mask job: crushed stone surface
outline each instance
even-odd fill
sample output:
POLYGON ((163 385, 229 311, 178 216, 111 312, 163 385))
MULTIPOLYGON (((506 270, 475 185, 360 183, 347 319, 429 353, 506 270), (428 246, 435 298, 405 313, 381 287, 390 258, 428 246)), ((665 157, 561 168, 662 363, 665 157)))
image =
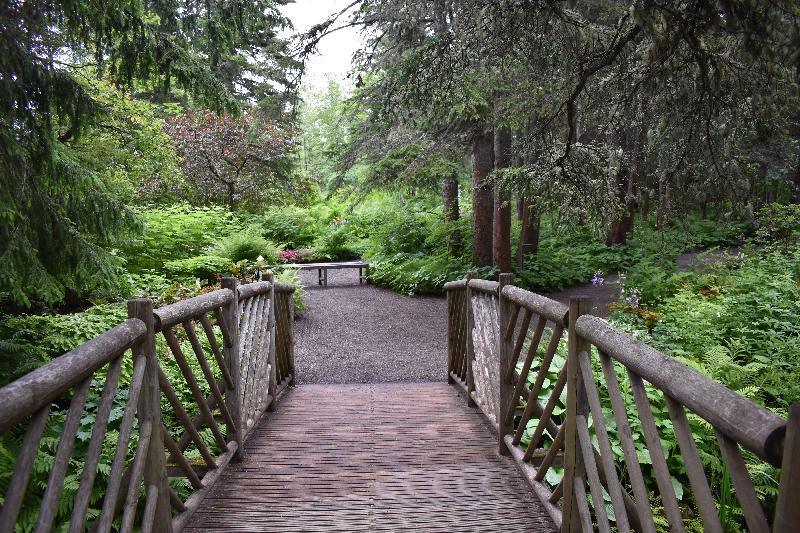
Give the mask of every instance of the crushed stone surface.
POLYGON ((296 380, 297 384, 320 383, 361 383, 445 381, 447 377, 447 305, 444 296, 406 296, 369 284, 358 284, 358 269, 328 270, 328 287, 317 286, 317 270, 300 271, 300 277, 306 288, 306 309, 295 323, 295 352, 296 380))

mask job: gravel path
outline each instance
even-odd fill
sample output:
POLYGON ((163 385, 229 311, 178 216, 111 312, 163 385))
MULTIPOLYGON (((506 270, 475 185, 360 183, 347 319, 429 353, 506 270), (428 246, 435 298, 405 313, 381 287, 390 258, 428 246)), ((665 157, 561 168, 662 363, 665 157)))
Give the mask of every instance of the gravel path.
MULTIPOLYGON (((327 287, 317 286, 317 271, 301 271, 301 278, 307 289, 307 309, 295 325, 297 383, 365 383, 442 381, 446 380, 447 326, 447 305, 444 297, 409 297, 370 285, 359 285, 357 270, 329 270, 327 287)), ((592 298, 594 315, 609 316, 608 304, 618 301, 620 288, 617 274, 606 275, 604 287, 595 287, 590 284, 575 285, 564 290, 542 294, 568 304, 571 296, 586 295, 592 298)), ((678 257, 678 270, 688 270, 694 262, 699 252, 688 252, 678 257)), ((725 253, 737 253, 737 248, 714 251, 701 259, 703 264, 721 260, 725 253)))
POLYGON ((444 297, 408 297, 371 285, 359 285, 357 269, 329 270, 327 287, 318 287, 316 270, 300 272, 301 278, 307 289, 307 309, 295 324, 295 360, 298 383, 364 383, 446 381, 447 363, 447 305, 444 297))

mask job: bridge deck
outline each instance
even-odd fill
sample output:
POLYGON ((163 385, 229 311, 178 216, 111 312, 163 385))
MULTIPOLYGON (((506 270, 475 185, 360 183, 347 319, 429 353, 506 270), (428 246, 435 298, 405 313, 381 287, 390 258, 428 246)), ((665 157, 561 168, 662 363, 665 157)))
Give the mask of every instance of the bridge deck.
POLYGON ((551 531, 555 528, 513 463, 497 454, 497 442, 476 411, 469 409, 453 387, 443 383, 420 384, 304 385, 288 392, 277 405, 277 411, 264 418, 245 444, 246 461, 229 467, 193 517, 186 531, 356 532, 367 531, 483 532, 498 531, 551 531))

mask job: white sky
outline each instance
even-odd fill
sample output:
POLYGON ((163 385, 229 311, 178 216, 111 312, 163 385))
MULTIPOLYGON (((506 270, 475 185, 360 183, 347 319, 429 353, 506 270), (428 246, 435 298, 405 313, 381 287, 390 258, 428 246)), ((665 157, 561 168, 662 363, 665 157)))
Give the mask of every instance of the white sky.
MULTIPOLYGON (((326 80, 328 76, 348 86, 352 84, 352 80, 346 80, 347 74, 351 68, 351 62, 352 56, 361 43, 361 38, 358 28, 349 27, 335 32, 324 37, 320 42, 318 48, 318 53, 309 59, 306 73, 303 80, 303 85, 324 88, 327 84, 326 80)), ((292 20, 296 32, 305 32, 314 25, 324 21, 332 14, 337 13, 346 7, 353 0, 295 0, 295 3, 285 6, 282 11, 292 20)), ((336 26, 349 20, 349 15, 345 14, 338 19, 336 26)))

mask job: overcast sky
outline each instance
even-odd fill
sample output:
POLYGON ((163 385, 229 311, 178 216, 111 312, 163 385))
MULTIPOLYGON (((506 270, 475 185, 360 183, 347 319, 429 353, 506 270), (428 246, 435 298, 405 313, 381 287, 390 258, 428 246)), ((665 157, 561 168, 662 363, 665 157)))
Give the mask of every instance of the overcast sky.
MULTIPOLYGON (((334 79, 349 85, 350 81, 345 81, 346 76, 350 69, 352 56, 362 40, 357 28, 346 28, 328 35, 322 39, 318 47, 318 54, 309 59, 306 74, 303 81, 305 85, 312 85, 322 88, 326 83, 326 76, 330 75, 334 79)), ((337 13, 346 7, 353 0, 296 0, 295 2, 284 7, 283 12, 292 20, 296 32, 305 32, 314 25, 324 21, 333 13, 337 13)), ((339 23, 350 19, 345 14, 339 19, 339 23)))

